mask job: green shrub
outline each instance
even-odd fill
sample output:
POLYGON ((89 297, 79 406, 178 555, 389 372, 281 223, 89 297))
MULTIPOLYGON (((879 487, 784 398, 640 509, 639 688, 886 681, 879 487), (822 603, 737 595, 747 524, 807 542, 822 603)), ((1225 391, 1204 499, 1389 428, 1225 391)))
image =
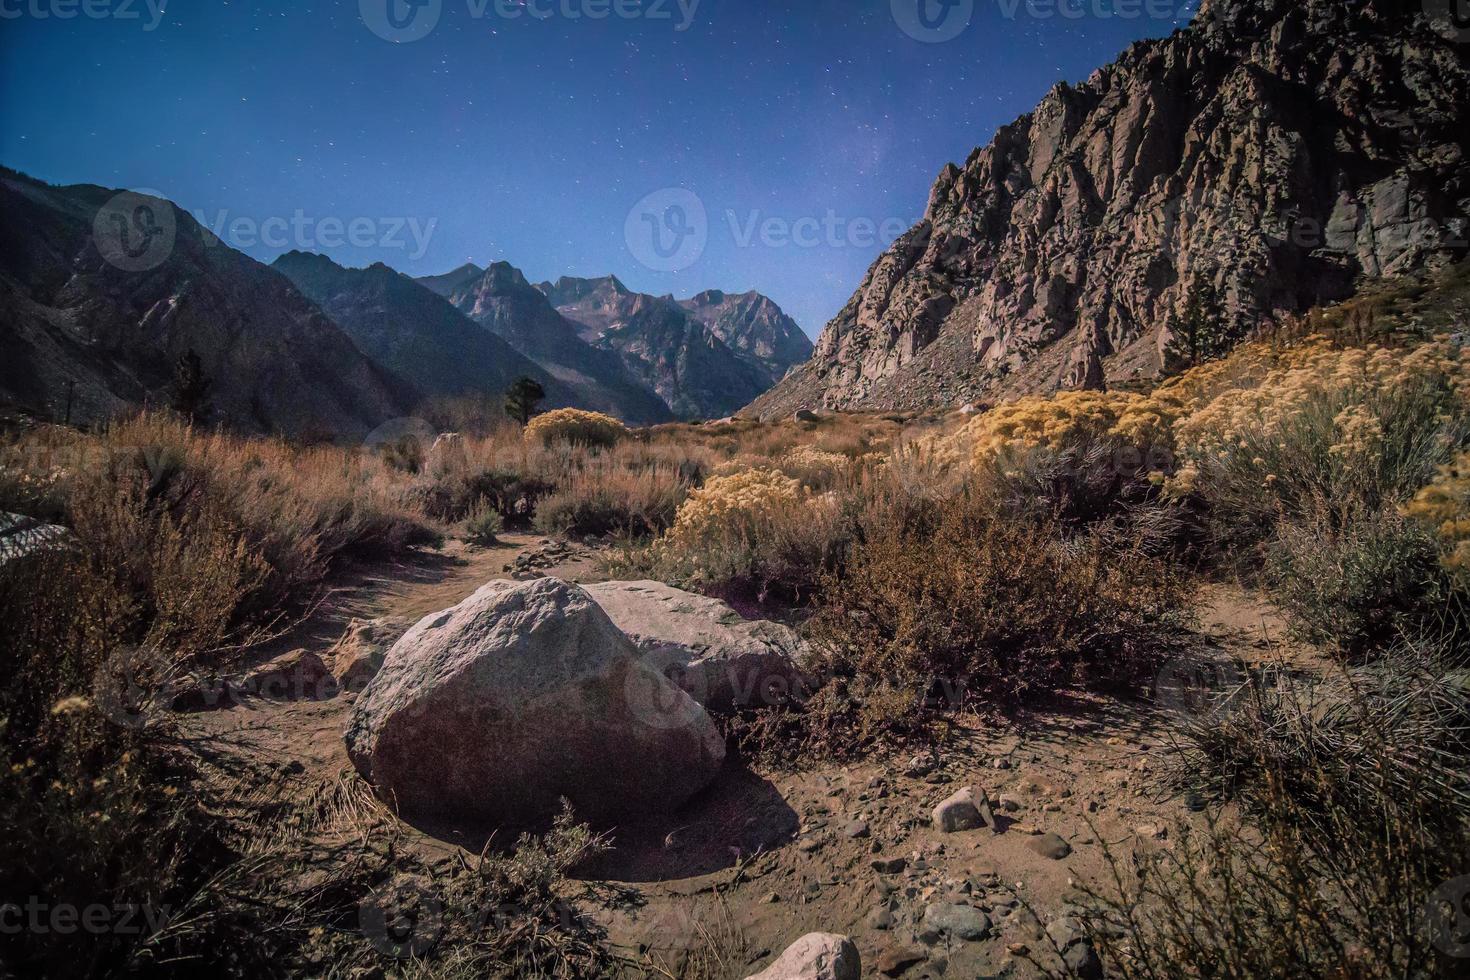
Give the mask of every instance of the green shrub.
POLYGON ((1093 535, 1064 540, 1053 524, 1013 521, 970 497, 940 503, 926 519, 868 527, 840 573, 829 578, 810 631, 829 668, 839 673, 893 683, 926 696, 937 681, 949 685, 948 701, 957 697, 1007 701, 1077 683, 1129 681, 1152 669, 1187 594, 1174 569, 1142 553, 1120 550, 1093 535))
POLYGON ((1429 531, 1393 510, 1353 516, 1343 523, 1326 516, 1281 524, 1269 553, 1267 575, 1273 594, 1298 639, 1326 647, 1344 656, 1359 657, 1388 647, 1406 635, 1413 637, 1457 632, 1465 614, 1463 597, 1457 595, 1450 577, 1440 565, 1435 540, 1429 531))
POLYGON ((1171 768, 1177 786, 1242 812, 1242 819, 1215 814, 1202 832, 1182 829, 1172 848, 1126 857, 1109 852, 1113 881, 1084 924, 1114 975, 1129 978, 1352 977, 1378 979, 1462 975, 1461 964, 1441 948, 1463 918, 1461 893, 1434 900, 1437 889, 1463 875, 1470 848, 1470 695, 1462 650, 1405 647, 1371 665, 1327 679, 1308 679, 1280 664, 1269 674, 1255 674, 1230 709, 1203 716, 1185 731, 1171 768))
POLYGON ((471 514, 465 524, 465 540, 480 547, 490 547, 499 543, 499 536, 504 530, 504 520, 498 511, 489 507, 482 507, 471 514))

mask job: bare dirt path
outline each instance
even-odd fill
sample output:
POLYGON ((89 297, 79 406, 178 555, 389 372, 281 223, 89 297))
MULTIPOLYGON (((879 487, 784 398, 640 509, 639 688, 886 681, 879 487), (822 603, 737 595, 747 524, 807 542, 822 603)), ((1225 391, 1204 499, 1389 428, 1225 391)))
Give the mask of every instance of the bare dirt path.
MULTIPOLYGON (((1180 799, 1161 792, 1155 775, 1172 721, 1169 711, 1142 701, 1079 694, 1019 713, 1000 723, 962 717, 953 742, 933 757, 765 773, 736 767, 678 813, 615 830, 616 850, 581 872, 593 893, 619 899, 608 904, 582 896, 578 903, 620 951, 655 975, 744 978, 807 931, 843 932, 858 944, 868 976, 883 962, 905 977, 1030 975, 1021 951, 1046 948, 1039 928, 1057 917, 1082 884, 1100 885, 1109 878, 1108 849, 1126 863, 1134 850, 1170 846, 1169 825, 1194 818, 1180 799), (944 834, 929 823, 933 806, 965 785, 976 785, 1000 801, 998 829, 944 834), (964 904, 981 911, 994 927, 984 940, 924 942, 925 910, 940 903, 964 904)), ((507 534, 501 547, 475 550, 457 542, 410 562, 361 570, 343 579, 329 601, 280 645, 325 652, 354 618, 396 617, 408 622, 458 603, 514 563, 547 550, 545 538, 507 534)), ((289 795, 305 799, 351 774, 341 737, 354 694, 318 701, 247 701, 189 717, 187 725, 200 737, 278 771, 289 795)), ((1203 657, 1259 659, 1279 649, 1280 619, 1242 590, 1210 585, 1200 594, 1200 648, 1203 657)), ((565 559, 553 545, 544 572, 586 582, 598 578, 597 562, 586 552, 565 559)), ((431 852, 477 847, 483 838, 441 830, 417 834, 412 846, 431 852)))

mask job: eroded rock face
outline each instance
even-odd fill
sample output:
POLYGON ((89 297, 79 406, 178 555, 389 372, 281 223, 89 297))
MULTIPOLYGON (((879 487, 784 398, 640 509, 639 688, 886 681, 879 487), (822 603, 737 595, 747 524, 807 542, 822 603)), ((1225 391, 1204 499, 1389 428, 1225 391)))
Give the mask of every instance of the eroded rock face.
POLYGON ((652 581, 598 583, 584 587, 620 630, 628 635, 647 661, 707 709, 724 712, 739 707, 772 705, 810 690, 811 682, 799 667, 806 648, 793 630, 775 622, 745 620, 727 604, 652 581))
POLYGON ((345 738, 350 757, 383 797, 407 813, 514 828, 542 825, 556 813, 564 796, 580 817, 598 823, 675 808, 713 779, 724 759, 724 742, 705 711, 641 660, 630 642, 584 590, 552 578, 525 583, 492 582, 459 605, 421 620, 391 648, 381 669, 356 702, 345 738))
POLYGON ((1464 254, 1470 186, 1465 147, 1470 128, 1470 48, 1435 29, 1419 4, 1392 0, 1213 0, 1186 32, 1137 44, 1079 86, 1058 85, 1032 113, 999 130, 991 144, 939 173, 923 220, 877 259, 856 294, 824 331, 812 360, 745 412, 773 419, 799 408, 915 408, 963 404, 981 395, 1091 387, 1158 371, 1170 315, 1180 310, 1197 275, 1216 284, 1230 325, 1240 330, 1349 295, 1358 276, 1392 276, 1464 254))
POLYGON ((860 956, 855 944, 845 936, 822 933, 809 933, 792 944, 767 968, 746 980, 858 980, 861 974, 860 956))

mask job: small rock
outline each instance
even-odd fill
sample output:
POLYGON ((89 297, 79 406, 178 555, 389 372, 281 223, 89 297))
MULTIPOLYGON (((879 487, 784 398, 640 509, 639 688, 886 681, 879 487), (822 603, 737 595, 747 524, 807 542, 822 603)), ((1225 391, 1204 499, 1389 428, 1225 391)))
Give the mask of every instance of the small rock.
POLYGON ((1102 963, 1091 943, 1085 940, 1073 945, 1063 953, 1063 959, 1071 974, 1079 980, 1102 980, 1104 973, 1102 963))
POLYGON ((1007 770, 1011 768, 1011 764, 1009 760, 1005 758, 996 758, 993 764, 995 769, 1000 770, 1007 770))
POLYGON ((856 820, 848 823, 844 828, 843 832, 845 836, 851 839, 867 839, 870 835, 870 829, 867 821, 856 820))
POLYGON ((1141 838, 1162 840, 1167 838, 1168 834, 1167 827, 1157 824, 1141 824, 1135 828, 1135 834, 1141 838))
POLYGON ((808 933, 791 945, 772 963, 759 973, 750 976, 745 980, 860 980, 861 966, 859 953, 855 945, 845 936, 822 933, 808 933))
POLYGON ((939 803, 932 812, 933 823, 941 831, 947 833, 969 830, 987 826, 994 830, 998 828, 985 794, 974 787, 966 787, 939 803))
POLYGON ((1055 833, 1045 833, 1027 842, 1027 846, 1034 852, 1044 857, 1054 860, 1064 859, 1072 853, 1072 848, 1065 840, 1055 833))
POLYGON ((773 891, 764 895, 760 901, 763 904, 776 904, 781 902, 781 896, 777 893, 773 891))
POLYGON ((932 945, 947 935, 966 941, 976 941, 984 938, 991 928, 991 921, 984 912, 966 905, 935 903, 925 909, 920 937, 924 941, 932 945))
POLYGON ((872 869, 880 874, 897 874, 902 872, 907 865, 906 857, 898 856, 886 858, 875 858, 870 862, 872 869))
POLYGON ((881 952, 875 964, 879 972, 887 976, 896 977, 901 975, 911 967, 927 959, 927 954, 918 948, 910 946, 890 946, 881 952))

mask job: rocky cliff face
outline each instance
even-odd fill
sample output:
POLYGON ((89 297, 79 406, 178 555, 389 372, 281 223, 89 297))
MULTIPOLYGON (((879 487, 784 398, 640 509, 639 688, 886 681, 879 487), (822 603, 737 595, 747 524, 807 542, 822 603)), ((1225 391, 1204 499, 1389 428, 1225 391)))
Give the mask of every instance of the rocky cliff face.
POLYGON ((132 196, 122 208, 115 205, 117 191, 89 185, 55 187, 0 169, 0 365, 0 400, 43 417, 93 423, 145 404, 169 405, 174 362, 187 351, 196 352, 212 385, 210 397, 216 419, 239 428, 308 437, 357 438, 388 419, 406 414, 414 398, 411 388, 370 361, 338 327, 284 277, 221 243, 183 211, 164 200, 132 196))
POLYGON ((483 270, 471 265, 449 274, 418 281, 446 298, 461 312, 545 369, 557 382, 570 390, 577 405, 609 413, 637 425, 670 421, 675 417, 665 402, 631 373, 616 352, 587 342, 576 325, 557 311, 543 293, 530 284, 519 270, 502 261, 483 270))
MULTIPOLYGON (((590 343, 616 352, 631 373, 656 393, 678 417, 694 419, 715 418, 729 415, 769 388, 777 380, 760 360, 734 348, 700 317, 669 297, 656 297, 631 291, 614 276, 593 279, 567 277, 537 286, 565 317, 580 325, 582 337, 590 343)), ((753 334, 744 340, 749 347, 760 342, 753 334)), ((738 336, 738 323, 728 322, 732 336, 738 336)))
POLYGON ((808 360, 813 352, 813 344, 795 321, 774 302, 756 291, 730 295, 719 290, 708 290, 690 299, 679 301, 679 305, 707 326, 712 333, 738 354, 762 368, 772 385, 790 370, 808 360))
POLYGON ((469 319, 440 295, 381 263, 363 269, 345 268, 322 255, 293 251, 278 258, 272 265, 322 308, 372 359, 414 385, 425 396, 475 394, 499 397, 517 377, 533 377, 547 390, 549 407, 571 404, 573 394, 505 341, 469 319))
POLYGON ((1391 276, 1463 254, 1470 203, 1470 46, 1430 21, 1417 0, 1208 0, 1190 28, 1162 40, 1140 42, 1079 86, 1057 85, 1033 113, 1003 128, 961 166, 946 165, 933 187, 925 218, 877 259, 856 294, 824 331, 811 360, 751 406, 747 414, 771 416, 803 407, 915 408, 955 404, 982 396, 1113 383, 1159 372, 1170 315, 1182 308, 1195 277, 1212 281, 1223 300, 1227 324, 1239 330, 1348 295, 1363 276, 1391 276))

